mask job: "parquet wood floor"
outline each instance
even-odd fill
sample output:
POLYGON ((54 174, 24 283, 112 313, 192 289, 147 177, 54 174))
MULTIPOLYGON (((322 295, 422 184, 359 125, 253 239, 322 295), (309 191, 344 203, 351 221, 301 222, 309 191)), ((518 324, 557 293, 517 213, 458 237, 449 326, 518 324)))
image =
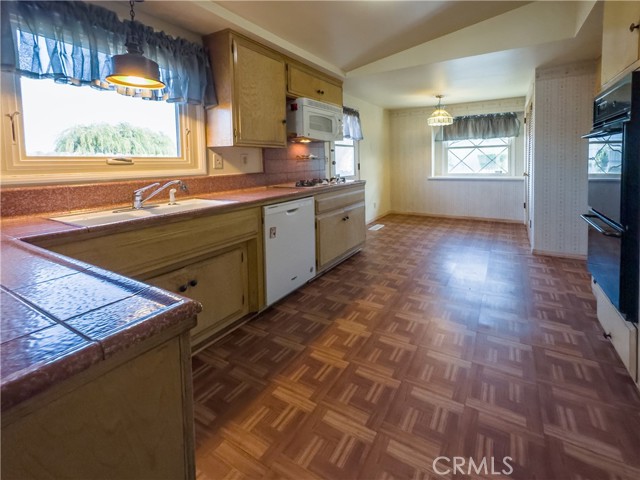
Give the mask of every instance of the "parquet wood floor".
POLYGON ((441 479, 498 478, 558 480, 628 480, 640 478, 640 395, 598 324, 585 261, 530 255, 524 225, 393 215, 381 220, 385 228, 368 232, 366 249, 290 296, 193 358, 198 479, 441 479), (503 457, 510 456, 513 470, 509 475, 493 475, 491 470, 453 470, 451 463, 432 464, 438 456, 473 458, 475 466, 494 456, 498 472, 504 470, 503 457))

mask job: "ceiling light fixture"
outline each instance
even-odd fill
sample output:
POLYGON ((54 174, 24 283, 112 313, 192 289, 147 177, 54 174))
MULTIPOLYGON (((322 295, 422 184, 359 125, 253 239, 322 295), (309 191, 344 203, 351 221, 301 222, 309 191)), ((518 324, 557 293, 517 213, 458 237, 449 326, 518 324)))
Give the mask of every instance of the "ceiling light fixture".
POLYGON ((451 125, 454 120, 452 116, 442 107, 441 102, 443 95, 436 95, 436 98, 438 98, 438 103, 436 109, 427 120, 428 125, 433 127, 451 125))
MULTIPOLYGON (((154 90, 163 89, 165 85, 160 79, 159 67, 157 63, 143 56, 143 51, 137 40, 132 33, 128 36, 126 45, 127 54, 115 55, 112 58, 112 74, 105 78, 110 83, 122 86, 154 90)), ((133 25, 135 15, 134 8, 135 0, 130 0, 131 29, 133 25)))

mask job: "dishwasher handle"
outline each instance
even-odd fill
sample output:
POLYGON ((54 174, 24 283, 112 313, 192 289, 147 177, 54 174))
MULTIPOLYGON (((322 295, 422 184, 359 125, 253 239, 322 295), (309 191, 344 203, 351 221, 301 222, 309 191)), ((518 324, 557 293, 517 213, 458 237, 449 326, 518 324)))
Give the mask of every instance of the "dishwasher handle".
POLYGON ((291 210, 286 210, 286 215, 292 215, 296 213, 299 209, 299 206, 298 208, 290 209, 291 210))

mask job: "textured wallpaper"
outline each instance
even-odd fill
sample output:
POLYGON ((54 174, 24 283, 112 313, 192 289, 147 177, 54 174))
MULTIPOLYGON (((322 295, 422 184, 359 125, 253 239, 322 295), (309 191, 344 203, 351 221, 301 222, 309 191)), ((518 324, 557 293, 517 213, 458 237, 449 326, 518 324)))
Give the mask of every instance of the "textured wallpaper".
MULTIPOLYGON (((432 149, 432 128, 427 125, 427 119, 434 110, 430 108, 409 109, 392 111, 390 117, 391 152, 390 156, 391 176, 391 196, 392 210, 398 212, 504 220, 518 222, 524 222, 524 183, 521 176, 501 180, 428 179, 431 175, 432 149)), ((447 110, 453 115, 461 115, 504 112, 509 111, 524 111, 524 98, 517 98, 446 106, 447 110)), ((521 170, 524 161, 521 154, 518 160, 521 170)))
POLYGON ((587 211, 587 169, 588 143, 580 137, 590 131, 592 120, 592 105, 596 83, 595 67, 593 63, 583 63, 536 71, 534 102, 535 122, 534 126, 533 191, 533 251, 561 255, 584 256, 587 251, 587 226, 578 216, 587 211))

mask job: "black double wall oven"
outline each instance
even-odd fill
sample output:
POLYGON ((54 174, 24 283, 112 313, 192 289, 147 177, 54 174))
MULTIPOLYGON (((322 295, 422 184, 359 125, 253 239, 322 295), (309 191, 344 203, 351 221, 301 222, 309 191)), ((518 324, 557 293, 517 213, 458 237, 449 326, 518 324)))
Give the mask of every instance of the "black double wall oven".
POLYGON ((629 321, 638 322, 638 307, 640 264, 639 260, 640 252, 640 72, 635 72, 594 98, 593 130, 583 137, 589 140, 589 167, 588 194, 589 212, 580 216, 589 224, 588 235, 588 267, 594 279, 615 306, 629 321))

